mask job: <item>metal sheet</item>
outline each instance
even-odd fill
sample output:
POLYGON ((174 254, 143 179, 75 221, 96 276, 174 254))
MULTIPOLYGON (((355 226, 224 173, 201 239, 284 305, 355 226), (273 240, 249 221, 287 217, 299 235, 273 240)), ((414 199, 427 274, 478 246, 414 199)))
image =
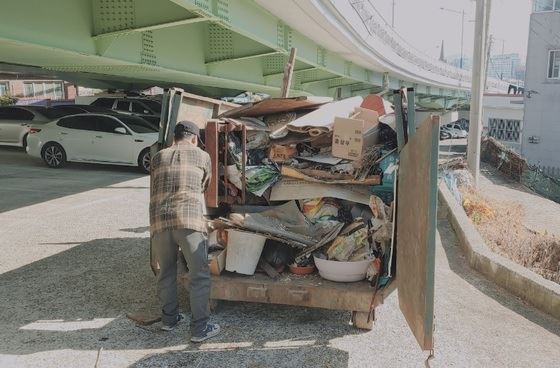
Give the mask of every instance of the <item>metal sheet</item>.
POLYGON ((432 117, 423 122, 415 134, 403 148, 400 154, 400 167, 398 173, 397 234, 396 240, 398 292, 400 308, 419 344, 422 349, 429 350, 433 348, 434 269, 437 196, 437 160, 439 140, 439 121, 438 117, 432 117))

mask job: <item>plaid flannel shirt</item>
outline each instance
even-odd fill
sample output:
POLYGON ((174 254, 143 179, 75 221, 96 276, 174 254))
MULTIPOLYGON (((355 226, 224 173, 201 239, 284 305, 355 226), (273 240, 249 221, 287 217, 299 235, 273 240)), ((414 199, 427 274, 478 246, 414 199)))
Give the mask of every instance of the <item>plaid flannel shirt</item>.
POLYGON ((211 176, 211 159, 206 152, 197 147, 188 145, 175 145, 158 152, 151 160, 151 169, 150 224, 151 235, 167 230, 190 229, 197 231, 206 232, 206 222, 205 218, 206 210, 204 194, 211 176))

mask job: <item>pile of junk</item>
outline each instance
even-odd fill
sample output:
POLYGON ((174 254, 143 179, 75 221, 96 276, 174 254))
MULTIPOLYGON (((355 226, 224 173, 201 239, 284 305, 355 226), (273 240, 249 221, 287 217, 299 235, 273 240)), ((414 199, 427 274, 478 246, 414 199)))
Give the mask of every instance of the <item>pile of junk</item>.
POLYGON ((337 100, 320 97, 272 98, 233 108, 206 122, 205 130, 205 148, 212 158, 213 176, 206 197, 210 220, 209 245, 209 261, 212 274, 219 276, 224 271, 245 275, 264 273, 271 277, 313 277, 318 273, 322 279, 338 282, 353 282, 365 280, 380 287, 389 281, 393 262, 394 204, 398 160, 396 118, 392 105, 378 95, 337 100))

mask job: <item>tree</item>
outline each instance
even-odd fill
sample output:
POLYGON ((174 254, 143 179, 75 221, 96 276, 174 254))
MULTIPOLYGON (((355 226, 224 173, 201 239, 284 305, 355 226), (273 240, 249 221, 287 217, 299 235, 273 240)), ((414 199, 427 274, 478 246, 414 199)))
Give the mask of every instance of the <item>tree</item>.
POLYGON ((0 106, 7 106, 16 104, 18 100, 19 99, 9 94, 5 94, 7 95, 0 95, 0 106))

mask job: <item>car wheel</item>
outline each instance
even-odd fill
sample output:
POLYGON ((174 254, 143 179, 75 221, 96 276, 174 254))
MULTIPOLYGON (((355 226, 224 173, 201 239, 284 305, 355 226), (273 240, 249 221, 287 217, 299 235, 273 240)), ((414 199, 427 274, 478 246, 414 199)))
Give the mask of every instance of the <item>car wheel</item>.
POLYGON ((151 149, 147 148, 140 153, 138 160, 138 165, 141 170, 145 173, 150 173, 151 157, 150 150, 151 149))
POLYGON ((66 161, 66 155, 65 151, 62 146, 56 143, 46 143, 42 150, 42 157, 44 161, 49 167, 53 168, 57 168, 63 166, 66 161))
POLYGON ((22 146, 25 150, 27 146, 27 142, 28 134, 25 134, 23 137, 22 142, 22 146))

